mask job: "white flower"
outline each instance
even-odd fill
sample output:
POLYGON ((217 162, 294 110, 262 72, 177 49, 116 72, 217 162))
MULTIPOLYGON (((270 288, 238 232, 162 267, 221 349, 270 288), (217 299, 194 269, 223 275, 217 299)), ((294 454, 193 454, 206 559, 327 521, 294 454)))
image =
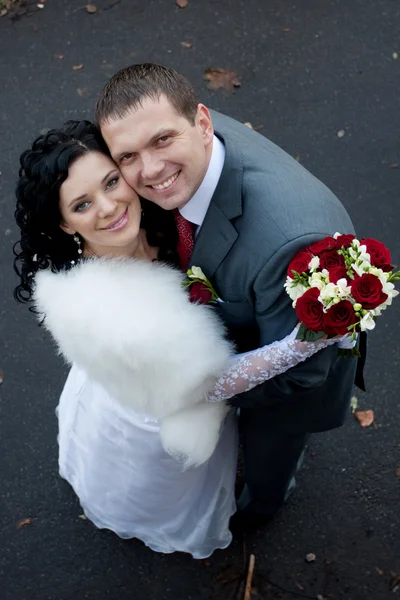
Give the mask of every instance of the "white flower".
POLYGON ((309 270, 311 273, 315 272, 318 268, 320 264, 320 260, 318 256, 314 256, 311 260, 308 266, 309 270))
POLYGON ((203 272, 201 268, 196 266, 192 266, 190 270, 191 271, 190 274, 188 272, 188 277, 192 279, 199 279, 203 281, 207 281, 207 279, 203 272))
POLYGON ((309 281, 310 287, 314 287, 319 289, 320 291, 326 286, 326 282, 325 282, 321 273, 314 273, 309 277, 309 281))
POLYGON ((284 285, 286 291, 293 302, 293 306, 295 306, 297 299, 303 295, 308 288, 303 285, 299 283, 297 285, 293 285, 293 279, 288 276, 284 285))
POLYGON ((358 248, 360 245, 360 241, 357 239, 353 239, 351 243, 352 247, 354 248, 358 248))
POLYGON ((351 295, 351 287, 349 286, 346 278, 342 278, 337 281, 336 285, 337 289, 337 293, 341 299, 345 298, 351 295))
POLYGON ((361 276, 365 273, 371 272, 370 271, 370 263, 366 261, 362 261, 361 263, 357 262, 358 263, 353 263, 352 266, 353 270, 357 273, 357 275, 361 276))
POLYGON ((370 311, 368 311, 366 315, 363 316, 360 322, 360 327, 362 331, 371 330, 375 328, 375 321, 370 311))

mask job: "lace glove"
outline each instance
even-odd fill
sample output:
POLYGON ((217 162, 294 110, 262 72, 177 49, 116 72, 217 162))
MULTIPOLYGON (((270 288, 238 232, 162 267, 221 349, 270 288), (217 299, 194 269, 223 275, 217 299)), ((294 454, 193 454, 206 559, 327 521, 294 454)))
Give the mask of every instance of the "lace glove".
POLYGON ((336 343, 343 344, 348 348, 349 336, 344 336, 340 338, 323 339, 312 342, 304 342, 295 339, 297 332, 297 327, 288 336, 281 340, 249 352, 234 357, 233 363, 219 378, 207 396, 206 402, 216 402, 228 400, 234 396, 250 390, 260 384, 282 373, 304 361, 320 350, 336 343))

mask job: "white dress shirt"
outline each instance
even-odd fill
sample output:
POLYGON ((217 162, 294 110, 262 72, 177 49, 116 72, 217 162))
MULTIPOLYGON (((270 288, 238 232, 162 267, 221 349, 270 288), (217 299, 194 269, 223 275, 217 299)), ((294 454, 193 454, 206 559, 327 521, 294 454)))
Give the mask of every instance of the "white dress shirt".
POLYGON ((213 142, 212 152, 209 165, 205 176, 200 186, 193 196, 184 207, 180 209, 180 214, 189 221, 197 226, 195 234, 196 236, 203 222, 210 204, 213 195, 216 188, 222 172, 225 158, 225 148, 221 140, 214 135, 213 142))

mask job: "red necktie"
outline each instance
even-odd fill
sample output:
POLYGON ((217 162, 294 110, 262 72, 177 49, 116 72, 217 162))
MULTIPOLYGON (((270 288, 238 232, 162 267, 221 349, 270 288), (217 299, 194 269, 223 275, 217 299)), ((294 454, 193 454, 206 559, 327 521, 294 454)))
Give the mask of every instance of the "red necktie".
POLYGON ((194 231, 196 226, 181 215, 178 209, 174 209, 174 213, 175 221, 178 233, 178 237, 177 252, 179 257, 181 270, 185 272, 188 268, 190 259, 194 246, 194 231))

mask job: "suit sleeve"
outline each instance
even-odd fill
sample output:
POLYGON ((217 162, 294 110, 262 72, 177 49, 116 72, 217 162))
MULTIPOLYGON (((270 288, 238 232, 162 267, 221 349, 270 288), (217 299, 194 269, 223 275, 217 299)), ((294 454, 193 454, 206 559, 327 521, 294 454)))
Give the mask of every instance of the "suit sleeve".
MULTIPOLYGON (((254 283, 255 311, 260 334, 259 343, 260 347, 280 339, 290 333, 297 323, 297 317, 291 301, 283 286, 287 275, 288 264, 298 251, 329 234, 324 232, 299 237, 283 246, 272 256, 259 273, 254 283)), ((250 408, 271 406, 286 400, 291 396, 295 396, 300 402, 302 395, 306 396, 311 390, 319 387, 326 381, 332 366, 338 356, 337 346, 333 345, 318 352, 304 362, 252 389, 231 399, 230 403, 234 406, 250 408)))

